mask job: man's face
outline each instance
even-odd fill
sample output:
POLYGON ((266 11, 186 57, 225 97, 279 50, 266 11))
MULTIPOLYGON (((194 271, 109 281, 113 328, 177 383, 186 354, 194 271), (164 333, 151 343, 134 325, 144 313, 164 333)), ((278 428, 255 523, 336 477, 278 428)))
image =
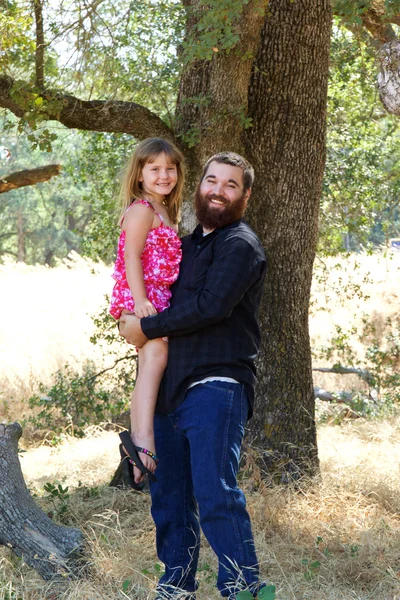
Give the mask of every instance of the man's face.
POLYGON ((198 221, 205 229, 213 229, 233 223, 242 217, 246 208, 251 189, 244 192, 243 187, 243 170, 239 167, 213 161, 210 164, 196 192, 195 199, 195 210, 198 221))

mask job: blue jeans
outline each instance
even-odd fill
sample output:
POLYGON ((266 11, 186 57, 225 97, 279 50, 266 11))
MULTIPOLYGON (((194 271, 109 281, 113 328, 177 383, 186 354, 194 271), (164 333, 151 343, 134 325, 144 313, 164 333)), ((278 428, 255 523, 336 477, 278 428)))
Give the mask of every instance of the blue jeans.
POLYGON ((193 592, 197 589, 196 574, 199 553, 200 525, 207 539, 218 558, 219 566, 217 585, 223 597, 233 598, 240 589, 250 588, 255 595, 258 588, 259 571, 245 496, 237 485, 240 451, 248 409, 247 395, 243 385, 234 383, 215 381, 197 385, 188 390, 183 404, 169 415, 155 415, 155 438, 159 462, 156 472, 157 482, 151 484, 152 514, 156 527, 157 550, 159 558, 165 565, 165 574, 160 578, 158 590, 174 594, 182 590, 193 592))

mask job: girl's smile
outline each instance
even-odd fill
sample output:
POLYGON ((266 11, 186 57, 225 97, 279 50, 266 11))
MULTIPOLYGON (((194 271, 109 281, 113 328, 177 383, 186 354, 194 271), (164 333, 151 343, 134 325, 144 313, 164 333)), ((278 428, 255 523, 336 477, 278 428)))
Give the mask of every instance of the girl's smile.
POLYGON ((165 153, 161 153, 155 158, 153 162, 149 162, 144 165, 139 180, 142 184, 143 191, 151 194, 157 202, 162 202, 165 196, 169 194, 175 186, 177 182, 177 169, 176 165, 169 162, 165 153))

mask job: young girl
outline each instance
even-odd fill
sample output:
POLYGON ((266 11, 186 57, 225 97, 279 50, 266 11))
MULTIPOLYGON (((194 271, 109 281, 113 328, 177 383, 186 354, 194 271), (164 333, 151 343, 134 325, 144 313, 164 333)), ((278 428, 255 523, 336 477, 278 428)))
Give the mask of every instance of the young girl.
MULTIPOLYGON (((184 175, 183 155, 169 140, 150 138, 139 143, 127 166, 121 187, 122 207, 120 223, 122 229, 119 240, 115 267, 113 277, 116 281, 112 294, 110 312, 117 321, 123 312, 133 313, 140 318, 155 314, 168 307, 171 295, 169 287, 177 279, 181 257, 181 243, 177 234, 184 175)), ((133 488, 142 490, 144 474, 148 474, 151 481, 155 479, 153 474, 157 463, 153 427, 154 411, 160 382, 166 366, 168 351, 167 340, 157 339, 148 341, 138 352, 139 370, 131 402, 131 436, 126 430, 120 434, 121 442, 120 451, 124 469, 133 488)))

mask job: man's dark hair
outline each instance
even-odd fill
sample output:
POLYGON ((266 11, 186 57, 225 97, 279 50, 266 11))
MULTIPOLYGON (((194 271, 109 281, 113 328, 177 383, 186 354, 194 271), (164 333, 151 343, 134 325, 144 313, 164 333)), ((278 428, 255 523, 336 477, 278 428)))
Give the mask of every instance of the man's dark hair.
POLYGON ((203 179, 211 162, 216 162, 222 164, 226 164, 237 167, 241 168, 243 172, 243 181, 244 191, 246 191, 253 186, 254 178, 254 170, 250 163, 247 160, 237 153, 227 151, 218 153, 209 158, 204 167, 203 173, 201 179, 203 179))

